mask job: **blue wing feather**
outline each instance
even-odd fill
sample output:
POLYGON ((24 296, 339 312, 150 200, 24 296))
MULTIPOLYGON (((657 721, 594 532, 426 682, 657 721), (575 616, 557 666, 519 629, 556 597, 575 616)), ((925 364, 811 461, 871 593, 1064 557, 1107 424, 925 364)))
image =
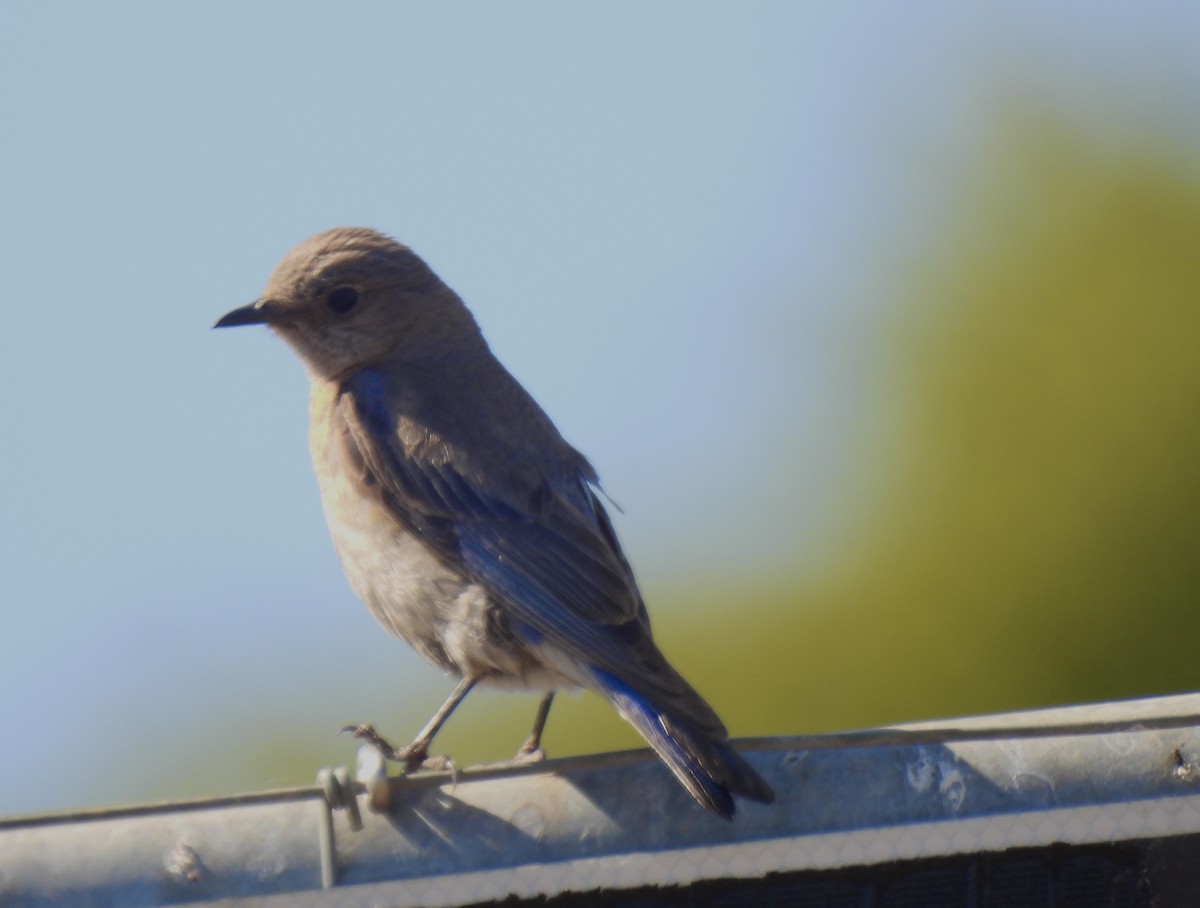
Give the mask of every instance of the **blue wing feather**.
POLYGON ((574 468, 542 464, 515 473, 509 466, 521 458, 516 451, 490 450, 492 471, 483 470, 455 440, 461 427, 431 407, 421 429, 438 437, 436 458, 405 446, 383 376, 367 369, 347 379, 339 409, 353 455, 378 485, 395 518, 421 536, 434 552, 483 586, 507 615, 511 628, 530 645, 549 640, 571 657, 644 737, 697 800, 726 819, 733 816, 732 792, 765 802, 774 798, 769 786, 727 743, 727 734, 717 715, 667 663, 653 642, 644 605, 603 506, 587 483, 595 478, 585 460, 577 454, 574 468))

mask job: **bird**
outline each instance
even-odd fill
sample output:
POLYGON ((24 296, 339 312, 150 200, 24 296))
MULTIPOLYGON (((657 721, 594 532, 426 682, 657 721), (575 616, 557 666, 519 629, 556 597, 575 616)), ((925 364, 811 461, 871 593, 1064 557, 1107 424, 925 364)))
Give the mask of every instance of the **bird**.
POLYGON ((770 785, 732 746, 726 728, 713 709, 669 663, 653 639, 646 606, 601 498, 597 471, 563 437, 540 406, 495 357, 467 306, 412 249, 373 229, 346 227, 319 232, 290 250, 275 268, 261 297, 222 316, 213 328, 265 324, 297 353, 310 379, 310 449, 328 528, 350 586, 384 628, 459 682, 453 692, 409 746, 393 747, 368 724, 354 732, 409 769, 433 764, 430 743, 454 709, 476 684, 543 693, 532 732, 515 759, 532 761, 544 756, 540 741, 556 689, 588 689, 602 696, 633 726, 698 803, 726 820, 735 817, 735 796, 766 804, 775 800, 770 785))

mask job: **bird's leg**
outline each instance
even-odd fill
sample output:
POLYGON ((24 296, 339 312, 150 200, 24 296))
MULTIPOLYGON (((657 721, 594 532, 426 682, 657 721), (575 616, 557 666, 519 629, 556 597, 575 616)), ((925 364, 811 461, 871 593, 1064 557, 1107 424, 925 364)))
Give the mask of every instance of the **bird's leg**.
POLYGON ((513 760, 514 763, 522 764, 538 762, 545 759, 545 753, 541 746, 540 741, 550 710, 556 692, 551 690, 540 701, 531 733, 519 750, 513 760))
POLYGON ((369 723, 355 727, 351 726, 342 730, 378 749, 386 759, 404 764, 405 771, 412 771, 418 768, 437 769, 452 768, 452 764, 447 757, 428 757, 428 749, 433 739, 449 717, 478 681, 478 677, 464 677, 452 693, 411 743, 402 747, 394 747, 375 730, 369 723))
POLYGON ((478 677, 470 676, 462 679, 451 694, 413 741, 405 750, 407 759, 418 758, 423 761, 427 757, 429 745, 449 717, 478 681, 478 677))

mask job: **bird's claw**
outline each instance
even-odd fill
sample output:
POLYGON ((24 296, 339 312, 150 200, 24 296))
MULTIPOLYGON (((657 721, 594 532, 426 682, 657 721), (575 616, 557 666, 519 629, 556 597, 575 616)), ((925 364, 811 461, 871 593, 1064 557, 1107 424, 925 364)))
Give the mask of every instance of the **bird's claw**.
POLYGON ((370 722, 357 725, 346 725, 339 730, 339 734, 348 735, 363 741, 376 749, 387 759, 395 761, 399 760, 400 749, 394 747, 384 738, 379 734, 370 722))
POLYGON ((359 725, 348 725, 339 730, 339 734, 347 734, 364 742, 378 751, 387 761, 402 764, 404 773, 410 773, 418 770, 441 771, 457 771, 450 757, 443 755, 430 756, 425 747, 419 741, 402 747, 396 747, 376 731, 372 724, 364 723, 359 725))
POLYGON ((513 765, 519 766, 536 764, 542 762, 546 759, 546 754, 543 748, 539 746, 529 747, 524 745, 515 755, 511 761, 513 765))
POLYGON ((423 755, 420 760, 418 768, 430 771, 445 772, 452 772, 457 774, 457 768, 452 759, 447 755, 423 755))

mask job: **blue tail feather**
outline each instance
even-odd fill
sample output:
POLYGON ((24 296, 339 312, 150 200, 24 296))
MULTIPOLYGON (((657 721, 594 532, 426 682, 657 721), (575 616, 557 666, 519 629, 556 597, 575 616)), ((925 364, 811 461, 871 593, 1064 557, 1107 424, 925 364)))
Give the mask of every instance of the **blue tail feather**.
POLYGON ((692 728, 683 720, 655 707, 648 699, 608 672, 598 669, 592 669, 600 690, 645 739, 681 783, 701 805, 728 820, 735 816, 734 793, 766 804, 774 801, 774 794, 765 780, 724 740, 714 740, 692 728))

